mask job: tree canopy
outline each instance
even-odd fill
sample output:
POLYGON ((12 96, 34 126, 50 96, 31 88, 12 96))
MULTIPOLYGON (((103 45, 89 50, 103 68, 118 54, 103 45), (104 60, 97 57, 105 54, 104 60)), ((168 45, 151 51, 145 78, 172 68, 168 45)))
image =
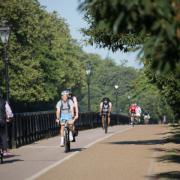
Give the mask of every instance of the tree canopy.
MULTIPOLYGON (((11 33, 8 46, 9 69, 10 85, 10 102, 15 112, 47 110, 54 109, 59 97, 61 90, 65 88, 71 88, 78 99, 81 112, 87 111, 88 93, 86 72, 85 67, 88 62, 92 63, 92 75, 90 79, 91 110, 97 112, 99 109, 99 103, 104 96, 108 96, 111 100, 113 105, 113 112, 116 112, 116 92, 118 100, 117 108, 118 113, 122 113, 127 114, 129 105, 128 96, 131 96, 131 101, 135 101, 141 105, 144 109, 149 111, 152 117, 157 119, 162 116, 165 109, 169 117, 173 117, 171 107, 178 117, 179 97, 179 70, 177 65, 175 70, 164 75, 153 70, 155 60, 148 56, 148 48, 147 44, 152 41, 155 36, 154 31, 147 31, 146 24, 139 27, 136 23, 138 19, 134 19, 131 10, 137 12, 140 10, 137 4, 134 8, 134 0, 127 5, 125 1, 93 1, 94 3, 84 7, 88 7, 86 17, 91 27, 83 32, 91 37, 91 42, 97 43, 101 46, 110 48, 114 51, 119 50, 129 51, 133 48, 139 47, 143 47, 144 51, 144 56, 142 60, 145 66, 143 70, 138 70, 131 67, 127 67, 124 63, 117 65, 111 58, 102 59, 98 54, 90 54, 83 52, 82 48, 70 35, 68 24, 66 24, 64 18, 60 16, 57 12, 49 13, 41 6, 37 0, 25 1, 27 0, 0 0, 0 23, 5 19, 11 26, 11 33), (118 11, 117 7, 123 9, 119 12, 127 13, 123 18, 116 22, 116 26, 113 25, 115 16, 118 11), (117 93, 114 88, 115 84, 119 86, 117 93), (109 21, 108 19, 110 14, 114 17, 109 21), (97 11, 101 4, 102 6, 101 11, 97 11), (110 10, 113 3, 114 11, 110 10), (106 14, 107 7, 110 13, 106 14), (97 20, 96 13, 99 13, 97 20), (105 16, 107 19, 103 20, 105 16), (95 10, 93 9, 95 4, 95 10)), ((0 60, 0 69, 2 76, 0 76, 0 93, 5 94, 4 67, 3 56, 3 45, 0 41, 0 49, 1 53, 0 60)), ((177 32, 172 37, 172 41, 168 41, 173 47, 177 45, 177 32)), ((142 12, 136 16, 142 20, 141 14, 146 10, 142 8, 142 12)), ((169 60, 178 56, 175 53, 169 60)), ((174 28, 176 28, 176 20, 174 20, 174 28)), ((159 51, 160 55, 165 51, 159 51)), ((142 5, 144 2, 137 1, 142 5)), ((177 52, 178 45, 174 50, 177 52)), ((165 38, 163 32, 161 37, 165 38)), ((153 20, 151 24, 157 22, 153 20)), ((173 65, 176 65, 176 61, 174 61, 173 65)), ((92 1, 85 1, 89 3, 92 1)), ((172 23, 168 21, 171 26, 172 23)))
POLYGON ((106 0, 108 1, 100 0, 85 0, 80 4, 80 9, 85 12, 85 17, 90 25, 88 29, 84 31, 86 35, 90 36, 90 40, 104 47, 108 47, 114 50, 127 50, 128 46, 133 46, 142 45, 144 47, 142 49, 147 61, 152 61, 153 68, 164 70, 168 70, 172 69, 179 64, 180 56, 180 4, 179 0, 169 0, 165 1, 163 0, 153 1, 149 0, 145 1, 137 0, 106 0))
POLYGON ((88 28, 83 30, 84 34, 88 36, 90 43, 96 43, 101 47, 107 47, 115 51, 121 50, 128 51, 139 48, 141 49, 141 59, 144 64, 146 75, 149 79, 148 83, 152 83, 158 88, 162 98, 161 101, 162 101, 170 105, 174 112, 176 117, 180 117, 179 107, 180 101, 179 95, 180 65, 180 0, 169 0, 165 1, 163 0, 153 1, 149 0, 145 1, 137 0, 109 0, 105 1, 101 0, 85 0, 80 4, 79 9, 84 12, 85 18, 89 24, 88 28))
MULTIPOLYGON (((85 74, 82 70, 83 65, 79 60, 79 56, 84 56, 82 51, 78 44, 71 38, 68 26, 62 17, 58 16, 56 12, 48 13, 44 10, 36 0, 29 1, 11 0, 1 1, 0 6, 0 21, 6 19, 11 27, 11 32, 8 50, 8 56, 10 60, 9 68, 11 101, 16 102, 24 102, 29 103, 38 102, 45 102, 52 101, 59 96, 61 90, 65 87, 73 87, 84 84, 85 74)), ((5 92, 3 81, 1 81, 2 92, 5 92)), ((3 64, 1 60, 0 68, 3 70, 3 64)), ((0 44, 1 48, 3 52, 2 44, 0 44)), ((0 80, 3 80, 2 75, 0 80)))

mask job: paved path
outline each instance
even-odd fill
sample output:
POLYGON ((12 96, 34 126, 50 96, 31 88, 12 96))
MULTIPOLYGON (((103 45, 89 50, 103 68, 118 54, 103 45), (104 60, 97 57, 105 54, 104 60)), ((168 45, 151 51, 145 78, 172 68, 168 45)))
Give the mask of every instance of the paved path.
POLYGON ((50 179, 57 180, 61 179, 66 180, 105 180, 133 180, 150 179, 150 177, 153 173, 153 169, 155 164, 155 158, 156 154, 154 149, 163 144, 163 134, 167 131, 167 127, 163 126, 158 126, 151 125, 147 126, 137 126, 128 131, 126 130, 120 132, 106 139, 95 144, 89 148, 79 153, 62 163, 51 169, 45 173, 35 179, 42 180, 48 180, 50 179))
POLYGON ((0 165, 0 180, 21 180, 26 179, 30 180, 34 179, 43 180, 60 180, 97 180, 132 180, 150 179, 150 176, 153 174, 156 162, 155 161, 157 155, 155 150, 160 146, 163 146, 163 138, 165 134, 169 129, 167 126, 153 125, 141 125, 133 127, 127 125, 123 126, 118 126, 110 127, 109 132, 106 136, 100 128, 83 131, 81 131, 77 139, 77 142, 72 144, 72 153, 63 153, 64 149, 59 147, 59 137, 56 137, 40 141, 34 144, 25 146, 11 152, 16 156, 6 159, 5 164, 0 165))
POLYGON ((39 141, 33 144, 24 146, 17 149, 15 149, 11 151, 14 156, 10 158, 8 158, 4 160, 4 164, 0 165, 0 180, 23 180, 33 176, 33 175, 43 171, 45 168, 54 166, 55 165, 62 161, 66 158, 80 152, 87 148, 94 143, 102 139, 103 138, 111 136, 117 132, 126 130, 131 129, 131 127, 127 125, 125 126, 114 126, 109 128, 109 132, 106 136, 101 128, 92 129, 88 130, 81 131, 79 132, 79 136, 77 138, 77 142, 73 143, 72 144, 72 152, 70 153, 64 153, 64 149, 59 146, 60 137, 56 137, 39 141))

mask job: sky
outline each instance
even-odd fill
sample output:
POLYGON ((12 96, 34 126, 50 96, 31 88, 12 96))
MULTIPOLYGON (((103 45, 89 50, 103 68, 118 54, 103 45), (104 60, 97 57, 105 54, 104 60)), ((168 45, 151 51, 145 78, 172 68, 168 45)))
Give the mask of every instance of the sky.
MULTIPOLYGON (((40 4, 45 7, 45 9, 49 12, 57 11, 58 15, 64 18, 66 23, 69 25, 70 32, 73 39, 75 39, 81 44, 85 38, 80 31, 81 28, 88 27, 88 25, 84 19, 83 18, 83 14, 77 9, 79 4, 79 0, 39 0, 40 4)), ((131 66, 137 68, 143 67, 136 61, 137 53, 125 53, 118 51, 120 52, 112 53, 114 52, 107 50, 109 49, 98 48, 94 46, 87 46, 83 45, 82 47, 85 52, 98 54, 104 59, 108 57, 112 59, 118 64, 120 64, 123 60, 127 60, 127 66, 131 66)))

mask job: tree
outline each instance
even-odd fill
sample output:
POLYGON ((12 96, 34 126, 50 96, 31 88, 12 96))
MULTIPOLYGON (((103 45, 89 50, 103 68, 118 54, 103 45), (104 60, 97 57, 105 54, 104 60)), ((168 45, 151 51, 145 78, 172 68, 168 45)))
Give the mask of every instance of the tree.
POLYGON ((101 0, 86 0, 81 3, 80 8, 85 14, 85 17, 89 24, 89 28, 83 30, 85 34, 90 37, 90 42, 96 43, 101 47, 107 47, 113 51, 122 50, 126 51, 138 48, 142 49, 143 61, 144 65, 147 70, 147 76, 153 81, 149 81, 156 85, 160 91, 160 93, 163 97, 164 102, 168 103, 173 110, 177 119, 179 116, 179 112, 178 108, 180 103, 178 88, 179 90, 180 49, 180 4, 179 0, 171 0, 163 1, 165 0, 153 1, 149 0, 145 1, 137 0, 109 0, 105 1, 101 0))
POLYGON ((163 1, 165 0, 153 1, 149 0, 145 1, 137 0, 106 0, 108 1, 100 0, 86 0, 81 3, 80 8, 85 13, 85 17, 90 25, 88 29, 84 31, 90 37, 92 41, 104 47, 108 47, 114 50, 126 50, 130 46, 142 45, 144 55, 147 61, 152 61, 153 68, 167 70, 172 69, 176 66, 180 59, 180 30, 179 21, 180 23, 179 13, 180 5, 179 0, 171 0, 163 1))
MULTIPOLYGON (((83 53, 79 46, 71 37, 68 27, 63 18, 58 16, 57 12, 48 13, 41 7, 37 0, 32 0, 31 2, 24 0, 8 0, 6 1, 1 1, 0 10, 0 21, 6 18, 6 19, 11 26, 11 33, 8 51, 10 62, 9 66, 10 86, 10 101, 16 104, 21 102, 21 110, 22 108, 22 104, 33 104, 53 102, 57 100, 62 89, 68 87, 75 87, 84 83, 85 74, 82 70, 82 62, 78 60, 79 53, 83 53)), ((0 87, 3 93, 5 91, 3 81, 1 81, 0 87)), ((3 64, 0 60, 0 70, 3 71, 3 64)), ((2 49, 2 44, 0 44, 0 48, 2 49)))

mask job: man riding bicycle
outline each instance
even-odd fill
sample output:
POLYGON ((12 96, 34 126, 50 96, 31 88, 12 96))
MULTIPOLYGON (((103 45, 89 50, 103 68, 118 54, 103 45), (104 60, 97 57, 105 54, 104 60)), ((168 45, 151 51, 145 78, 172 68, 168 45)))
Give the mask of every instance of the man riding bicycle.
MULTIPOLYGON (((68 99, 69 93, 68 91, 63 91, 61 94, 61 100, 59 101, 58 102, 56 106, 56 122, 59 123, 60 121, 61 127, 60 131, 61 137, 61 139, 60 146, 64 146, 64 129, 65 121, 69 121, 68 122, 69 127, 72 131, 75 120, 74 117, 74 105, 72 100, 68 99)), ((72 132, 71 130, 69 135, 70 141, 73 141, 73 137, 72 132)))
POLYGON ((104 129, 104 120, 106 114, 108 117, 108 127, 110 124, 110 115, 112 111, 112 104, 109 98, 108 97, 104 97, 101 102, 100 105, 100 114, 102 117, 102 126, 104 129))
POLYGON ((134 124, 136 114, 136 110, 137 106, 136 103, 135 103, 131 104, 131 106, 129 108, 130 120, 131 120, 130 124, 134 124))
MULTIPOLYGON (((76 97, 72 92, 70 88, 68 88, 67 91, 69 94, 68 99, 72 100, 73 102, 74 115, 74 119, 76 122, 79 116, 78 102, 76 97)), ((73 142, 75 142, 75 136, 79 135, 78 134, 78 131, 75 127, 75 123, 73 126, 73 139, 74 137, 73 142)))

